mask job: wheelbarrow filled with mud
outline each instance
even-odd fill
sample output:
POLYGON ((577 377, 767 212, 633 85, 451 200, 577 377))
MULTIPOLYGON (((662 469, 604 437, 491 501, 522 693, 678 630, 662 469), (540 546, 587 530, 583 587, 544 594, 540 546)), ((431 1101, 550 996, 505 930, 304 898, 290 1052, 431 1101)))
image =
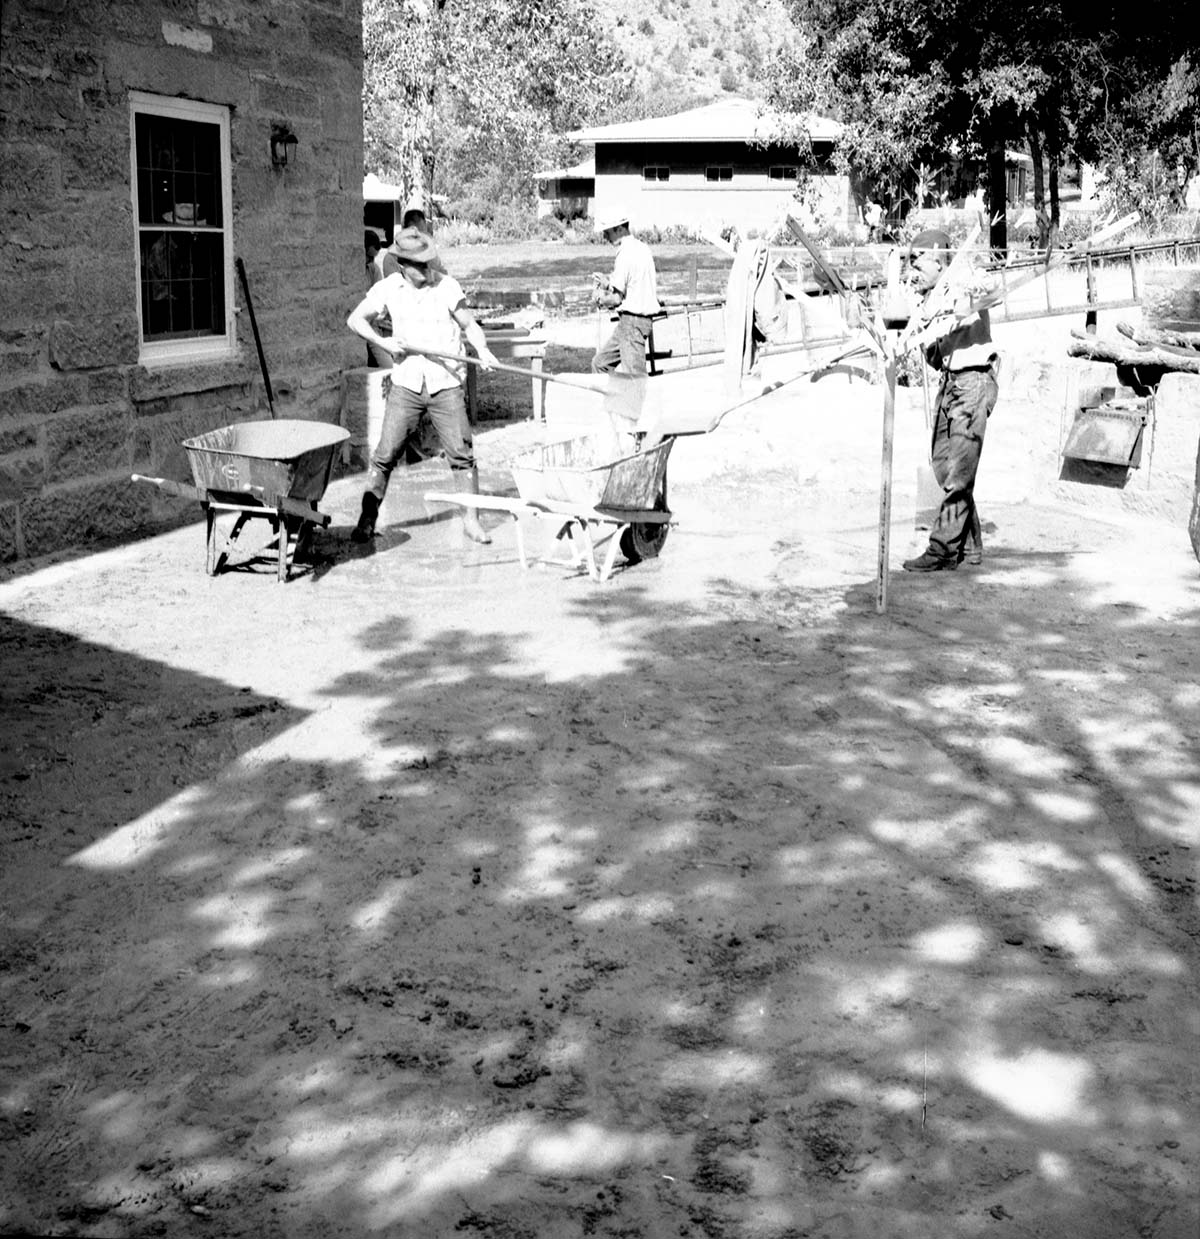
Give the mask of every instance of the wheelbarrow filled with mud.
POLYGON ((214 576, 225 567, 232 552, 241 554, 243 562, 266 559, 276 563, 278 582, 287 581, 291 566, 307 558, 314 526, 327 526, 332 518, 316 508, 329 483, 335 451, 350 435, 344 427, 296 419, 235 423, 183 441, 195 485, 133 474, 133 480, 149 482, 170 494, 198 499, 206 517, 206 571, 214 576), (272 529, 266 545, 237 545, 248 523, 266 520, 272 529))
POLYGON ((520 521, 523 516, 554 519, 560 524, 556 539, 569 545, 571 565, 584 567, 592 580, 605 581, 612 573, 618 549, 631 565, 658 555, 666 541, 672 517, 667 505, 666 468, 675 437, 668 437, 651 447, 614 457, 611 435, 587 435, 541 445, 516 458, 510 467, 519 498, 501 495, 427 492, 425 501, 502 512, 514 517, 518 548, 522 565, 528 567, 520 521), (609 534, 604 556, 597 561, 597 534, 609 534))

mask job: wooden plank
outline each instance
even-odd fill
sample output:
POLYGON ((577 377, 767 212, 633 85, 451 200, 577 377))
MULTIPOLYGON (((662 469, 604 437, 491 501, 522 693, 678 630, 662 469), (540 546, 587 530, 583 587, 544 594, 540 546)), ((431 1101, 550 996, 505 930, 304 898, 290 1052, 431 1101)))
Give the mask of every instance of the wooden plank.
POLYGON ((423 494, 424 501, 450 504, 470 509, 506 512, 514 516, 532 509, 530 504, 520 498, 483 494, 479 495, 467 493, 430 491, 423 494))

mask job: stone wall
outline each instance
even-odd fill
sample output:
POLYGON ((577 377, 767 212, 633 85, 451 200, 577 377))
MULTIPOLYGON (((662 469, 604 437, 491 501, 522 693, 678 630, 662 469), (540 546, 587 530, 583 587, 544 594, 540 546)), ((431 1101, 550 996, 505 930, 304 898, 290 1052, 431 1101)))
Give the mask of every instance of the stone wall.
POLYGON ((232 422, 271 415, 242 289, 237 287, 237 348, 233 357, 214 362, 152 367, 139 364, 135 234, 131 191, 129 91, 184 97, 231 109, 233 251, 244 263, 274 396, 275 416, 338 421, 343 369, 360 364, 362 345, 345 327, 345 316, 362 292, 362 0, 5 0, 0 9, 0 476, 0 562, 126 537, 196 518, 197 506, 130 481, 131 472, 190 481, 181 439, 232 422), (272 167, 268 142, 273 124, 286 123, 300 139, 296 160, 284 170, 272 167))

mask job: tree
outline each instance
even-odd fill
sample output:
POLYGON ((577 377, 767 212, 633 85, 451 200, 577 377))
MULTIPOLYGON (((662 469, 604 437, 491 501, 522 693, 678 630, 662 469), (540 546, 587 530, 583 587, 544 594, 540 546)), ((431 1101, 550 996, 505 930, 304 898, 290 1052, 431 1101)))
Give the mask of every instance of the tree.
POLYGON ((499 174, 495 179, 515 198, 532 195, 532 176, 540 162, 557 155, 562 131, 579 126, 625 88, 626 78, 618 52, 602 31, 593 10, 582 0, 364 0, 364 106, 365 158, 368 168, 402 185, 408 193, 430 194, 436 184, 454 194, 484 166, 499 174))
POLYGON ((823 111, 847 125, 837 158, 856 183, 892 189, 893 197, 903 197, 920 162, 939 166, 955 151, 966 168, 985 167, 993 245, 1005 245, 1005 147, 1027 142, 1035 161, 1035 198, 1041 208, 1047 186, 1039 179, 1043 156, 1049 166, 1050 218, 1058 222, 1058 168, 1070 154, 1103 162, 1137 150, 1139 141, 1195 155, 1196 75, 1183 49, 1194 45, 1186 12, 1171 0, 1148 0, 1137 7, 1053 0, 787 0, 791 16, 804 37, 798 52, 772 64, 770 95, 777 106, 796 113, 823 111))

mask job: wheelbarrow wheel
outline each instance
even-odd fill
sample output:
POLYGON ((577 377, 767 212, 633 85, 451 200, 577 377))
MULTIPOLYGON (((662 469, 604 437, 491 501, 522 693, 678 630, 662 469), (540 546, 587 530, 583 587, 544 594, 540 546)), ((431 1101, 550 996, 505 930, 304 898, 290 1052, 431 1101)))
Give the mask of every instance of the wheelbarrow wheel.
POLYGON ((628 563, 635 564, 643 560, 655 558, 660 552, 669 532, 669 524, 665 523, 640 523, 631 525, 622 532, 620 542, 620 549, 628 563))
MULTIPOLYGON (((628 564, 634 564, 657 557, 666 541, 670 528, 669 523, 665 522, 652 522, 632 523, 622 531, 619 544, 620 549, 628 564)), ((653 511, 667 512, 665 485, 655 502, 653 511)))

